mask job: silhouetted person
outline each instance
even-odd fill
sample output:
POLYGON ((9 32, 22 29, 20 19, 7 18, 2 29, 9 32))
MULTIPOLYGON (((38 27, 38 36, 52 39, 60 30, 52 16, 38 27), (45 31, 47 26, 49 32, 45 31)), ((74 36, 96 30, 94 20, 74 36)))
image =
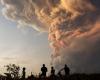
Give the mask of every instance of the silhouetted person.
POLYGON ((26 74, 25 70, 27 69, 24 67, 22 73, 22 79, 25 79, 26 74))
POLYGON ((70 70, 68 66, 67 67, 66 63, 64 67, 65 75, 69 75, 70 74, 70 70))
POLYGON ((43 67, 41 69, 42 73, 41 76, 46 77, 47 67, 46 69, 45 64, 43 64, 43 67))
POLYGON ((53 66, 52 65, 51 70, 50 80, 57 80, 57 76, 55 74, 55 70, 53 66))
POLYGON ((51 67, 51 76, 54 76, 55 75, 55 71, 54 67, 51 67))

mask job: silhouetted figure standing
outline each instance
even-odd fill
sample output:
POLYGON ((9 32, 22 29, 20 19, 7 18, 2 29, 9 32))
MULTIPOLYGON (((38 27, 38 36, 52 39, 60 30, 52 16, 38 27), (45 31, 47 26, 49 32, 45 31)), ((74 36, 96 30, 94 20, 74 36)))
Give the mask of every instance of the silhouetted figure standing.
POLYGON ((41 75, 42 77, 46 77, 47 68, 46 68, 44 63, 42 69, 41 67, 42 74, 41 75))
POLYGON ((55 75, 55 71, 54 67, 51 67, 51 76, 54 76, 55 75))
POLYGON ((25 70, 27 69, 24 67, 22 73, 22 79, 25 79, 26 74, 25 70))
POLYGON ((51 70, 50 80, 57 80, 57 76, 55 74, 55 70, 53 66, 52 65, 51 70))
POLYGON ((65 64, 64 68, 65 74, 66 76, 70 74, 70 70, 68 66, 65 64))

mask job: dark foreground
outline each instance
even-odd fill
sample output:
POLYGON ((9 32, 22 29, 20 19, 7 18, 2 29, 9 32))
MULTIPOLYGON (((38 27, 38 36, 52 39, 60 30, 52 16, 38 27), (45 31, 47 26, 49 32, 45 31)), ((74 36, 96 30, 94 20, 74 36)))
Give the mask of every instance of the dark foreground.
POLYGON ((15 65, 16 64, 10 64, 6 66, 7 70, 7 73, 3 73, 6 75, 4 76, 5 75, 0 75, 0 80, 100 80, 100 73, 96 74, 97 73, 93 74, 81 74, 77 73, 73 74, 70 74, 70 69, 65 63, 65 66, 59 70, 57 74, 55 74, 55 69, 52 65, 51 67, 50 74, 51 75, 47 76, 46 75, 48 71, 48 69, 45 65, 44 63, 43 66, 41 68, 41 73, 38 74, 40 75, 35 75, 31 73, 31 75, 27 77, 26 76, 26 69, 24 66, 22 69, 22 74, 19 74, 20 67, 15 65), (64 73, 65 74, 62 74, 62 70, 64 73))
POLYGON ((38 75, 37 77, 33 75, 31 75, 24 79, 18 78, 20 79, 16 78, 18 79, 7 77, 9 76, 0 76, 0 80, 100 80, 100 74, 72 74, 68 76, 60 75, 56 75, 45 77, 46 78, 41 77, 41 79, 38 75))

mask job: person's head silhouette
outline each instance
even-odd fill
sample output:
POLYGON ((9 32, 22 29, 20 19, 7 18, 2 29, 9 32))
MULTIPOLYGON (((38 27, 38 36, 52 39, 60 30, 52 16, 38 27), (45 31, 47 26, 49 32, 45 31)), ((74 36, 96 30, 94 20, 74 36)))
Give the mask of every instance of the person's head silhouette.
POLYGON ((65 66, 66 67, 67 67, 66 63, 65 66))
POLYGON ((53 70, 54 68, 52 65, 51 69, 53 70))
POLYGON ((25 69, 27 68, 23 67, 23 71, 25 71, 25 69))
POLYGON ((45 64, 43 64, 43 67, 45 67, 45 64))

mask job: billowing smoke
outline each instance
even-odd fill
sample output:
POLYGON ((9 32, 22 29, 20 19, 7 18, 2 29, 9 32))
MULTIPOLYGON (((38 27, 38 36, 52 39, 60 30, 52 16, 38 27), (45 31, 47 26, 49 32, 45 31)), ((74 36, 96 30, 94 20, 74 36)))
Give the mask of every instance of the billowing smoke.
POLYGON ((33 27, 37 30, 40 31, 44 31, 49 33, 48 38, 50 42, 50 45, 53 50, 52 54, 51 55, 53 62, 52 62, 58 70, 59 69, 65 64, 69 64, 68 65, 71 69, 72 72, 82 72, 89 73, 96 72, 100 72, 100 8, 99 3, 100 5, 100 0, 1 0, 1 2, 4 7, 3 9, 3 13, 6 18, 16 22, 19 24, 28 25, 33 27), (33 26, 35 25, 36 27, 33 26))

